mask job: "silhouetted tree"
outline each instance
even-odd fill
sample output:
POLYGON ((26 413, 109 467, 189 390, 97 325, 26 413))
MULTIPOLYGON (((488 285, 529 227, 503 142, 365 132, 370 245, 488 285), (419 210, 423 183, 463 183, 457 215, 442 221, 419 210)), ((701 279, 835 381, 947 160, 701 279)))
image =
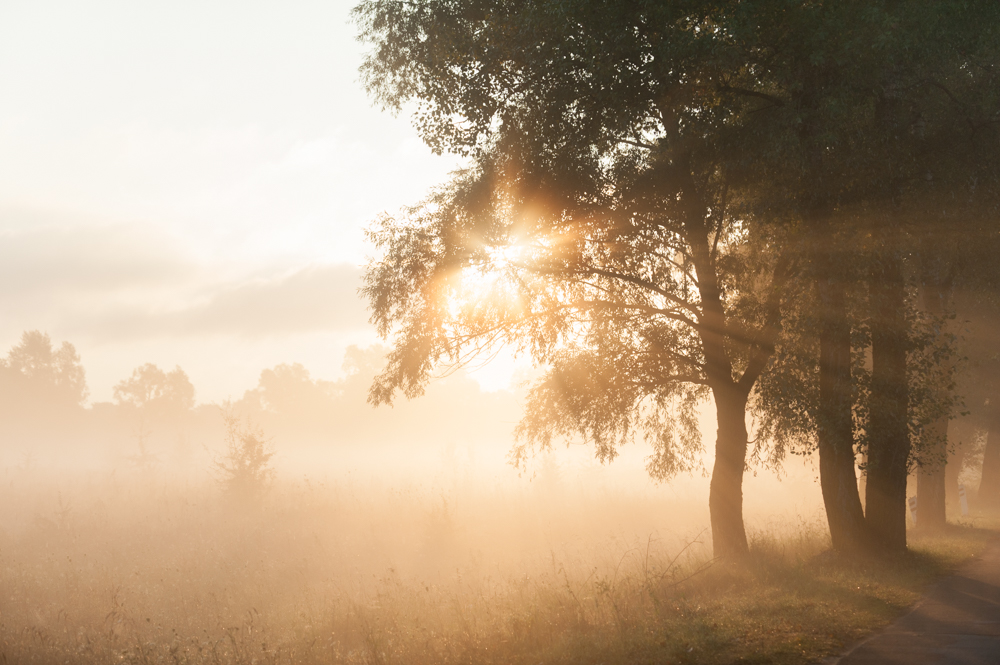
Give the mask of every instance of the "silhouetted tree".
POLYGON ((744 552, 741 483, 747 448, 745 404, 779 340, 781 293, 792 267, 806 258, 813 287, 819 384, 812 416, 820 457, 821 483, 835 549, 897 552, 905 547, 905 481, 911 458, 910 329, 907 284, 914 232, 910 217, 941 201, 941 192, 971 192, 985 152, 973 137, 995 126, 994 64, 998 5, 985 1, 949 4, 752 2, 628 3, 527 0, 474 2, 370 0, 355 10, 364 38, 375 46, 362 71, 374 96, 393 109, 415 101, 417 127, 429 146, 470 156, 473 166, 420 207, 380 221, 370 235, 385 257, 369 266, 365 291, 382 335, 398 332, 389 367, 372 388, 373 402, 389 401, 397 388, 416 396, 435 367, 501 342, 516 344, 552 369, 534 390, 522 434, 546 447, 554 435, 582 432, 606 460, 638 428, 655 444, 650 470, 666 475, 690 464, 693 437, 674 438, 707 388, 715 398, 719 426, 711 500, 715 546, 720 554, 744 552), (852 316, 863 321, 872 356, 865 425, 869 479, 865 513, 856 483, 852 316), (870 307, 860 318, 847 310, 853 301, 870 307), (852 281, 867 288, 860 298, 848 293, 852 281))
POLYGON ((274 455, 271 444, 259 426, 255 426, 249 419, 241 419, 228 403, 222 409, 222 416, 224 427, 224 451, 213 461, 213 468, 222 487, 231 498, 240 503, 252 503, 260 499, 269 488, 275 473, 271 461, 274 455))
MULTIPOLYGON (((973 439, 981 437, 984 446, 979 487, 975 497, 978 507, 988 512, 1000 511, 1000 398, 1000 341, 996 333, 1000 320, 1000 301, 997 288, 977 290, 963 289, 958 298, 956 327, 959 331, 962 355, 968 359, 958 378, 959 385, 958 392, 964 399, 964 404, 969 413, 965 419, 968 428, 977 434, 966 433, 966 442, 971 443, 973 439)), ((994 262, 995 253, 987 259, 994 262)))
POLYGON ((114 388, 114 398, 117 403, 138 409, 148 415, 175 415, 191 410, 194 405, 194 387, 186 374, 179 366, 169 372, 165 372, 153 364, 147 363, 135 369, 130 377, 119 382, 114 388))
POLYGON ((68 342, 63 342, 58 348, 54 348, 49 335, 36 330, 24 332, 19 343, 12 348, 5 359, 0 362, 0 381, 5 393, 4 404, 14 403, 57 406, 80 406, 88 395, 84 370, 74 346, 68 342))
MULTIPOLYGON (((910 288, 919 270, 914 258, 927 229, 969 235, 968 250, 983 239, 979 233, 966 233, 970 225, 982 228, 996 202, 995 126, 998 108, 994 69, 997 56, 998 4, 987 2, 935 4, 893 3, 754 3, 761 21, 753 23, 760 64, 778 102, 772 115, 787 118, 787 130, 772 132, 774 151, 788 166, 774 171, 797 202, 799 219, 809 240, 811 271, 817 305, 801 332, 816 337, 817 390, 806 412, 816 431, 822 489, 834 547, 847 552, 872 547, 883 553, 905 549, 905 486, 912 455, 911 440, 928 411, 910 391, 915 378, 928 375, 919 363, 911 368, 915 346, 910 288), (859 442, 867 453, 867 492, 864 512, 857 492, 855 457, 859 442), (872 365, 863 386, 859 384, 857 342, 869 346, 872 365), (857 397, 863 397, 862 441, 857 435, 857 397)), ((931 241, 927 267, 947 254, 947 245, 931 241)), ((761 406, 785 411, 787 404, 765 401, 761 406)), ((790 391, 780 386, 772 394, 790 396, 790 391)))
POLYGON ((697 401, 713 395, 719 424, 710 496, 714 547, 719 555, 740 555, 748 550, 742 515, 742 481, 748 445, 745 415, 748 396, 767 363, 780 329, 780 294, 791 267, 780 197, 764 186, 748 198, 749 186, 761 180, 751 164, 761 131, 754 112, 776 103, 765 82, 746 66, 747 54, 721 29, 728 11, 742 13, 737 3, 680 5, 558 2, 476 3, 460 10, 450 2, 383 2, 363 2, 355 12, 367 39, 376 46, 364 69, 371 91, 390 106, 416 100, 418 128, 430 146, 473 156, 476 164, 425 203, 399 219, 384 217, 370 234, 385 256, 369 266, 365 286, 380 333, 400 332, 387 369, 372 388, 372 402, 388 402, 398 387, 408 396, 417 395, 435 367, 508 342, 550 366, 549 374, 534 387, 513 459, 519 462, 534 443, 546 449, 557 436, 577 434, 594 443, 599 459, 613 460, 618 446, 640 432, 654 446, 647 468, 660 479, 696 465, 701 447, 694 416, 697 401), (768 208, 770 226, 757 229, 760 207, 768 208))
POLYGON ((336 385, 331 382, 312 379, 308 370, 300 363, 278 365, 272 369, 263 370, 260 375, 256 392, 262 409, 290 416, 298 414, 320 413, 329 406, 330 400, 336 396, 336 385))

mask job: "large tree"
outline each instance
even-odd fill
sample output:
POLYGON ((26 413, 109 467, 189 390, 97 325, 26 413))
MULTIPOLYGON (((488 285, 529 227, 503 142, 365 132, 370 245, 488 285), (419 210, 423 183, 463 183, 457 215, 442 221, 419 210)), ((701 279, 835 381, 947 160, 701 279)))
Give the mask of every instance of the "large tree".
MULTIPOLYGON (((991 50, 996 7, 986 1, 941 5, 898 2, 544 2, 380 1, 363 2, 355 12, 364 36, 375 47, 363 70, 370 88, 389 107, 415 103, 417 126, 431 147, 467 155, 473 166, 449 188, 403 218, 386 218, 372 235, 386 257, 370 267, 366 289, 382 333, 400 332, 390 366, 373 391, 374 401, 388 401, 397 387, 415 395, 438 362, 501 340, 520 344, 552 370, 535 389, 522 434, 547 446, 552 435, 583 431, 606 457, 640 423, 654 442, 670 431, 667 404, 693 404, 701 385, 714 396, 719 424, 712 492, 713 529, 719 553, 745 551, 739 489, 747 447, 743 411, 779 336, 781 290, 793 267, 806 265, 815 301, 816 395, 809 417, 818 444, 822 490, 835 549, 897 551, 905 547, 905 486, 913 416, 907 358, 913 343, 908 316, 907 269, 914 246, 913 216, 957 180, 976 172, 977 151, 950 150, 949 141, 973 139, 993 122, 989 113, 969 121, 968 100, 991 102, 991 50), (868 461, 867 515, 862 508, 856 480, 856 396, 866 396, 864 432, 868 461), (858 319, 874 360, 870 379, 859 393, 856 343, 858 319), (504 294, 490 299, 460 286, 473 272, 504 294), (964 165, 952 174, 940 172, 945 160, 964 165), (850 292, 852 285, 869 285, 862 297, 850 292), (848 311, 852 303, 869 307, 866 314, 848 311)), ((664 445, 651 468, 679 468, 675 445, 664 445)))
POLYGON ((649 472, 661 478, 694 465, 699 449, 694 407, 711 393, 719 422, 710 497, 714 546, 718 555, 739 555, 748 549, 742 516, 742 481, 747 452, 746 405, 750 392, 767 363, 779 334, 781 289, 793 266, 794 229, 784 224, 786 208, 750 165, 763 135, 754 114, 776 103, 721 26, 740 3, 620 3, 389 1, 362 2, 355 12, 364 38, 375 46, 363 69, 371 92, 392 108, 416 101, 417 126, 430 146, 467 155, 472 165, 424 203, 399 217, 383 217, 370 234, 383 255, 368 267, 365 289, 380 333, 397 335, 387 368, 372 387, 373 402, 389 402, 397 389, 414 397, 438 367, 509 343, 549 369, 531 391, 516 461, 533 445, 550 446, 554 437, 580 434, 593 443, 600 459, 612 459, 618 446, 639 431, 653 444, 649 472))

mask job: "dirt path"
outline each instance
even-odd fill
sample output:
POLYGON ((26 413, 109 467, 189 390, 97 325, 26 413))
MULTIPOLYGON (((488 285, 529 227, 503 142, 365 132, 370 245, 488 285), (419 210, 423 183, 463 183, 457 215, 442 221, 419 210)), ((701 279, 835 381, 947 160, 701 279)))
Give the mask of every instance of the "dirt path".
POLYGON ((841 665, 881 665, 904 664, 910 665, 955 664, 965 665, 1000 664, 1000 541, 994 541, 982 555, 933 587, 915 609, 892 624, 883 632, 864 641, 834 663, 841 665))

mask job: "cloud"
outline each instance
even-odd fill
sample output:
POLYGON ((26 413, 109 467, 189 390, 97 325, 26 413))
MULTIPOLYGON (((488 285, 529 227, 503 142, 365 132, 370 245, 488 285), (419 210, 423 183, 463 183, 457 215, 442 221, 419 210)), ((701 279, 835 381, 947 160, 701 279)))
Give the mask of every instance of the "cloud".
POLYGON ((362 270, 350 265, 309 266, 308 267, 273 278, 255 278, 205 287, 178 307, 163 308, 132 302, 66 312, 57 327, 76 338, 85 337, 95 343, 108 343, 125 340, 213 335, 230 335, 245 338, 272 337, 317 331, 344 332, 371 330, 365 306, 357 293, 362 270))
POLYGON ((25 329, 42 329, 69 340, 101 344, 131 340, 209 335, 235 335, 246 339, 322 331, 371 333, 366 308, 356 292, 361 282, 361 268, 346 264, 306 264, 289 257, 272 257, 266 264, 193 257, 182 244, 164 233, 140 224, 101 225, 86 221, 44 217, 0 211, 0 309, 5 315, 0 327, 0 337, 15 338, 25 329))
POLYGON ((105 313, 88 324, 90 334, 110 339, 217 334, 226 334, 249 338, 319 331, 341 332, 370 329, 365 305, 356 292, 361 280, 361 269, 350 265, 311 266, 276 278, 251 280, 243 283, 218 287, 188 306, 170 311, 147 311, 134 306, 105 313))
POLYGON ((173 282, 191 273, 192 266, 180 256, 170 239, 156 236, 137 225, 115 225, 93 226, 82 224, 52 224, 43 216, 5 211, 0 213, 0 287, 0 301, 26 301, 63 296, 78 297, 83 294, 153 286, 173 282))

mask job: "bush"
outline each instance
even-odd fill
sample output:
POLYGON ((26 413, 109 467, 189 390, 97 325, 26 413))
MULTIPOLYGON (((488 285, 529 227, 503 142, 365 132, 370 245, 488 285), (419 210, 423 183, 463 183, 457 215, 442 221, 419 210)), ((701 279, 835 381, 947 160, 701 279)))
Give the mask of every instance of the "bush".
POLYGON ((213 465, 217 477, 225 492, 234 499, 241 503, 259 500, 264 495, 274 479, 275 472, 271 465, 271 460, 275 454, 272 449, 270 439, 266 438, 261 428, 253 424, 249 419, 242 419, 228 406, 223 408, 222 415, 225 428, 225 452, 214 460, 213 465))

